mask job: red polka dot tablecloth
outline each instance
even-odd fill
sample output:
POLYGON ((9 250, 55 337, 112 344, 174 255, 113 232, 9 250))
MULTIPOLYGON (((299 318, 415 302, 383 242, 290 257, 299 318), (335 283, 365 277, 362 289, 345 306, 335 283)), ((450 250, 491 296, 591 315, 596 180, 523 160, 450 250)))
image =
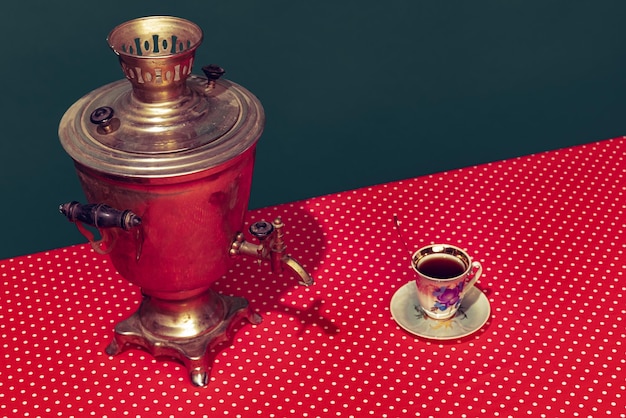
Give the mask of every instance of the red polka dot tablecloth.
POLYGON ((231 271, 213 287, 222 293, 246 297, 264 320, 257 326, 242 320, 231 343, 218 350, 207 387, 192 386, 185 368, 175 360, 155 359, 142 350, 128 350, 112 358, 104 353, 116 324, 137 310, 141 292, 118 275, 106 257, 96 254, 86 244, 0 261, 0 273, 3 283, 0 305, 0 415, 73 417, 100 416, 365 417, 431 416, 440 417, 512 416, 581 417, 626 416, 626 253, 626 195, 626 145, 621 138, 324 196, 249 212, 247 223, 282 216, 289 253, 306 267, 317 282, 306 288, 288 273, 271 273, 268 265, 244 258, 237 259, 231 271), (407 250, 394 227, 393 216, 398 215, 404 239, 412 250, 429 243, 450 242, 467 250, 485 269, 476 286, 486 297, 490 311, 486 323, 468 336, 444 340, 431 340, 404 330, 392 317, 390 304, 394 294, 414 279, 407 250))

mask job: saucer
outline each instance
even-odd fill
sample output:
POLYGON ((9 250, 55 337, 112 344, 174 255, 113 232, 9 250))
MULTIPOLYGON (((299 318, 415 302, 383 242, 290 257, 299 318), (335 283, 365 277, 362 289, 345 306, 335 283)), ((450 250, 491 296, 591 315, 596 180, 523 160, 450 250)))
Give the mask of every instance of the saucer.
POLYGON ((413 281, 404 285, 396 291, 391 300, 390 310, 393 318, 402 328, 411 333, 420 337, 438 340, 444 340, 457 339, 471 334, 480 329, 489 319, 491 311, 488 299, 480 290, 474 287, 470 289, 464 297, 462 303, 454 317, 443 320, 431 319, 421 309, 417 299, 415 282, 413 281))

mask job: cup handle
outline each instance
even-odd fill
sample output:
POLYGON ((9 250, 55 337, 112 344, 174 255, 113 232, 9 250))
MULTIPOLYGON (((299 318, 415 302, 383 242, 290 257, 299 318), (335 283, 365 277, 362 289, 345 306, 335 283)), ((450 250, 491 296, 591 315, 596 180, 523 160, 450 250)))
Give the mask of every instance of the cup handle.
POLYGON ((464 292, 466 292, 472 288, 482 274, 483 269, 481 263, 477 261, 473 261, 475 262, 472 262, 472 266, 470 271, 467 276, 468 280, 464 288, 464 292))

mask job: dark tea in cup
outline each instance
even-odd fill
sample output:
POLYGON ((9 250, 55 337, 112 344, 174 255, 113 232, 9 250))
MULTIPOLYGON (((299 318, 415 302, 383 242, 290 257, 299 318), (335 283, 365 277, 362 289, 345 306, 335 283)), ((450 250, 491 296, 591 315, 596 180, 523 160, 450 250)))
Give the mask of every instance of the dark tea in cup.
POLYGON ((445 254, 431 254, 419 260, 416 267, 419 272, 430 277, 440 279, 450 279, 462 275, 468 267, 464 263, 460 258, 445 254))

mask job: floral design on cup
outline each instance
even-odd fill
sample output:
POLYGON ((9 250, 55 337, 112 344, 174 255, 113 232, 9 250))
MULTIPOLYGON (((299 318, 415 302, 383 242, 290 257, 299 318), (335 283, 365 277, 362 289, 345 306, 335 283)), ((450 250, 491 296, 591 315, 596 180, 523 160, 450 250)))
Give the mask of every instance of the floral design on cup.
POLYGON ((460 306, 461 301, 461 297, 465 283, 463 281, 458 283, 456 287, 449 288, 445 286, 442 286, 433 292, 433 296, 437 299, 431 311, 435 311, 437 310, 444 311, 452 307, 456 309, 460 306))

